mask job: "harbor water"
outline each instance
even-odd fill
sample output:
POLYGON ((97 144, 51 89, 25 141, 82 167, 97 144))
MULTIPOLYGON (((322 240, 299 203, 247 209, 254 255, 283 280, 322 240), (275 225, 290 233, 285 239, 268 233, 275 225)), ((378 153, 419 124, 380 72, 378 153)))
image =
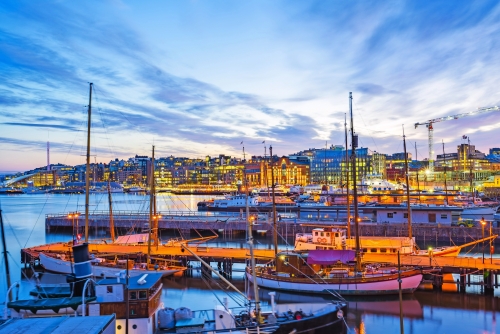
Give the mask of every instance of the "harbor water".
MULTIPOLYGON (((443 288, 443 292, 425 291, 418 291, 412 295, 405 296, 403 301, 404 333, 500 333, 500 326, 497 322, 500 312, 499 289, 495 289, 495 296, 484 296, 480 286, 474 285, 467 287, 467 293, 463 294, 456 293, 456 284, 448 283, 443 288)), ((28 298, 28 292, 35 286, 35 279, 26 277, 31 275, 30 270, 25 270, 20 261, 20 250, 26 247, 59 241, 69 241, 72 237, 72 232, 67 230, 53 230, 47 234, 45 230, 45 215, 78 211, 84 213, 84 195, 40 194, 26 195, 0 196, 0 206, 2 210, 7 242, 9 264, 12 282, 21 281, 20 298, 28 298)), ((167 278, 162 281, 164 285, 162 299, 165 305, 172 308, 185 307, 193 309, 210 309, 222 299, 229 296, 230 306, 237 306, 235 295, 219 279, 209 282, 202 279, 199 270, 195 269, 192 277, 167 278)), ((350 333, 400 333, 399 302, 397 296, 384 296, 386 297, 348 299, 349 307, 345 317, 350 333)), ((165 214, 178 211, 195 212, 197 203, 210 197, 162 194, 157 197, 157 210, 165 214)), ((149 212, 149 197, 144 195, 126 194, 113 194, 113 211, 133 211, 143 213, 149 212)), ((327 297, 277 292, 276 302, 305 302, 328 301, 327 297)), ((214 246, 245 247, 245 235, 222 236, 214 241, 214 246)), ((108 199, 106 194, 93 194, 91 198, 90 212, 108 210, 108 199)), ((252 291, 243 278, 242 267, 235 266, 232 281, 242 291, 247 291, 251 297, 252 291)), ((4 303, 7 287, 3 259, 2 257, 0 281, 0 303, 4 303)), ((44 283, 64 282, 64 276, 47 273, 42 273, 39 278, 44 283)), ((256 247, 271 248, 272 238, 260 235, 255 235, 256 247)), ((107 236, 107 232, 103 230, 91 231, 90 238, 102 238, 107 236)), ((269 291, 259 288, 259 294, 264 303, 269 302, 269 291)), ((172 235, 163 233, 161 237, 165 240, 172 235)), ((285 248, 285 241, 280 241, 280 246, 285 248)))

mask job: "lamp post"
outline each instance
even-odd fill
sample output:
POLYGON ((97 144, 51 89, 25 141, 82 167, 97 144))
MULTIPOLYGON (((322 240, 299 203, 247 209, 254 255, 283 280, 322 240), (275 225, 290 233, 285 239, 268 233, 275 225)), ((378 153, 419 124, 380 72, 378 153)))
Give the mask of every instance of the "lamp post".
MULTIPOLYGON (((492 264, 492 255, 494 251, 493 240, 494 239, 490 239, 490 264, 492 264)), ((490 238, 492 235, 492 221, 490 221, 490 238)))
POLYGON ((72 221, 73 239, 73 243, 74 245, 78 243, 78 222, 79 212, 71 212, 68 214, 68 218, 73 220, 72 221), (76 220, 76 229, 75 226, 75 218, 76 220))
POLYGON ((486 222, 483 216, 481 220, 482 232, 482 240, 483 238, 482 245, 482 262, 484 265, 484 259, 485 255, 484 248, 484 228, 486 224, 486 222))

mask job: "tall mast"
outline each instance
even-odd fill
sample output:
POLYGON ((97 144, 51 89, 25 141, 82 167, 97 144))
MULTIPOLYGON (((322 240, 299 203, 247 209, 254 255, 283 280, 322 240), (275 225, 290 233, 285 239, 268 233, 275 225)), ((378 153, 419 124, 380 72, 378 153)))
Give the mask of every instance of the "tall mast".
POLYGON ((347 237, 350 238, 351 236, 350 212, 350 208, 349 189, 349 167, 348 146, 348 140, 347 121, 347 117, 345 113, 345 135, 346 157, 346 168, 345 166, 346 174, 346 194, 347 216, 347 237))
POLYGON ((276 210, 275 193, 275 189, 273 161, 272 146, 269 147, 269 148, 271 160, 271 175, 272 179, 271 183, 272 191, 272 203, 273 225, 273 239, 274 251, 275 257, 277 254, 278 245, 277 227, 276 210))
MULTIPOLYGON (((419 172, 420 168, 418 168, 417 171, 416 176, 417 186, 418 198, 420 204, 421 202, 420 190, 419 179, 419 172)), ((415 141, 415 149, 416 159, 418 163, 418 158, 417 145, 415 141)), ((420 163, 418 166, 420 167, 420 163)))
MULTIPOLYGON (((253 243, 252 226, 250 223, 249 201, 249 197, 248 184, 245 167, 243 169, 243 174, 245 190, 246 216, 246 220, 248 239, 249 250, 251 261, 251 269, 253 277, 254 277, 253 282, 253 286, 255 302, 256 318, 260 320, 260 313, 261 313, 259 297, 257 280, 256 271, 256 264, 254 254, 253 243)), ((271 153, 271 147, 270 150, 271 153)))
POLYGON ((91 105, 92 93, 93 83, 89 83, 89 94, 88 115, 87 138, 86 162, 85 185, 85 243, 88 243, 89 227, 89 188, 90 158, 90 141, 91 119, 91 105))
POLYGON ((446 156, 444 146, 444 141, 442 141, 443 154, 444 164, 444 177, 445 193, 445 197, 446 205, 449 205, 448 200, 447 183, 447 173, 446 156))
POLYGON ((404 126, 403 128, 403 138, 404 144, 405 166, 405 172, 406 190, 407 204, 408 226, 408 235, 409 239, 412 239, 412 221, 411 212, 409 182, 409 177, 408 160, 406 148, 406 144, 404 130, 404 126))
MULTIPOLYGON (((8 290, 11 286, 11 281, 9 268, 8 255, 6 243, 5 232, 3 221, 2 212, 1 208, 0 210, 0 225, 2 237, 3 252, 3 256, 5 265, 5 271, 7 282, 7 288, 8 290)), ((11 297, 11 293, 9 291, 9 298, 11 297)), ((7 305, 4 306, 7 307, 7 305)))
MULTIPOLYGON (((150 179, 150 196, 149 215, 149 219, 148 240, 148 246, 147 263, 150 264, 151 262, 151 239, 154 238, 154 232, 153 220, 153 206, 154 208, 153 199, 153 186, 154 180, 153 176, 154 170, 154 146, 152 146, 152 160, 150 172, 151 172, 150 179)), ((152 242, 156 243, 156 239, 152 242)))
MULTIPOLYGON (((327 185, 328 185, 327 174, 326 169, 327 171, 327 141, 325 141, 325 145, 324 162, 324 184, 327 185)), ((328 194, 328 189, 327 192, 328 194)))
POLYGON ((354 133, 353 124, 352 101, 352 93, 350 91, 349 96, 350 113, 351 121, 350 125, 351 127, 351 160, 353 183, 354 212, 354 218, 356 238, 356 271, 361 273, 361 262, 360 245, 359 226, 358 203, 357 192, 356 156, 356 150, 358 142, 358 137, 354 133))
POLYGON ((474 205, 475 203, 475 196, 473 186, 473 164, 471 151, 470 146, 470 138, 469 136, 467 137, 468 141, 467 154, 467 159, 469 162, 469 169, 470 189, 471 195, 473 202, 474 205))
POLYGON ((112 199, 111 190, 110 179, 108 179, 108 183, 107 188, 108 192, 109 212, 110 218, 109 222, 110 234, 110 236, 113 243, 115 240, 114 220, 114 218, 112 208, 112 199))

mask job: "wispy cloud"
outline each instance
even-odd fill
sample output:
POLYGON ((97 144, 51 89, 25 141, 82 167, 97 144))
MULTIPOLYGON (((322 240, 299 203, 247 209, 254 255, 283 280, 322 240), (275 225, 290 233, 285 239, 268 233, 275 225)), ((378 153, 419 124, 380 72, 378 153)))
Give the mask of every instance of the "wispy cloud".
MULTIPOLYGON (((56 152, 84 144, 89 81, 95 84, 93 104, 93 147, 125 158, 136 153, 145 154, 153 142, 171 154, 198 156, 223 153, 241 155, 239 142, 244 139, 249 153, 260 154, 263 139, 285 154, 312 147, 323 147, 325 141, 342 145, 344 136, 344 113, 348 111, 348 92, 353 91, 355 129, 365 145, 385 154, 400 150, 401 125, 408 129, 407 136, 415 139, 424 152, 427 141, 427 130, 412 124, 436 117, 471 111, 478 107, 500 104, 496 74, 500 68, 500 46, 496 41, 500 31, 500 6, 497 2, 437 1, 384 3, 377 1, 331 2, 318 1, 233 3, 220 10, 221 3, 150 3, 90 2, 78 4, 53 1, 49 5, 28 1, 0 3, 0 121, 3 149, 43 147, 48 136, 56 152)), ((491 137, 500 127, 493 114, 471 117, 465 122, 459 120, 437 124, 434 137, 460 143, 453 135, 472 124, 477 125, 474 140, 482 151, 492 146, 491 137)), ((10 169, 6 162, 1 162, 0 169, 10 169)))

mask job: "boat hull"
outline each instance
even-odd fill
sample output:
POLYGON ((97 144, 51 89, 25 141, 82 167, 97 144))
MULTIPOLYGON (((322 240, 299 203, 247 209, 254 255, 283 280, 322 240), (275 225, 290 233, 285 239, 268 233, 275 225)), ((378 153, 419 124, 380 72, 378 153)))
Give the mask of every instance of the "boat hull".
MULTIPOLYGON (((40 263, 45 270, 57 273, 64 274, 69 274, 74 271, 72 262, 60 259, 53 258, 42 253, 39 254, 40 263)), ((111 267, 101 266, 95 264, 91 266, 92 270, 92 275, 95 277, 107 277, 112 278, 116 277, 119 273, 127 270, 123 268, 115 268, 111 267)), ((129 269, 129 275, 139 275, 151 273, 161 273, 163 277, 167 277, 183 271, 180 268, 178 269, 154 270, 133 269, 129 269)))
MULTIPOLYGON (((278 276, 258 274, 256 278, 259 286, 269 289, 274 289, 295 292, 308 293, 329 294, 333 291, 342 295, 378 295, 399 294, 399 284, 397 275, 392 275, 381 280, 377 280, 373 278, 365 280, 359 278, 353 279, 349 278, 339 279, 326 279, 320 280, 316 283, 305 279, 295 279, 291 277, 284 279, 278 276)), ((414 274, 400 278, 402 279, 401 289, 403 293, 413 293, 418 287, 422 280, 423 275, 419 273, 414 274)), ((247 270, 247 276, 250 282, 254 283, 254 276, 247 270)))

